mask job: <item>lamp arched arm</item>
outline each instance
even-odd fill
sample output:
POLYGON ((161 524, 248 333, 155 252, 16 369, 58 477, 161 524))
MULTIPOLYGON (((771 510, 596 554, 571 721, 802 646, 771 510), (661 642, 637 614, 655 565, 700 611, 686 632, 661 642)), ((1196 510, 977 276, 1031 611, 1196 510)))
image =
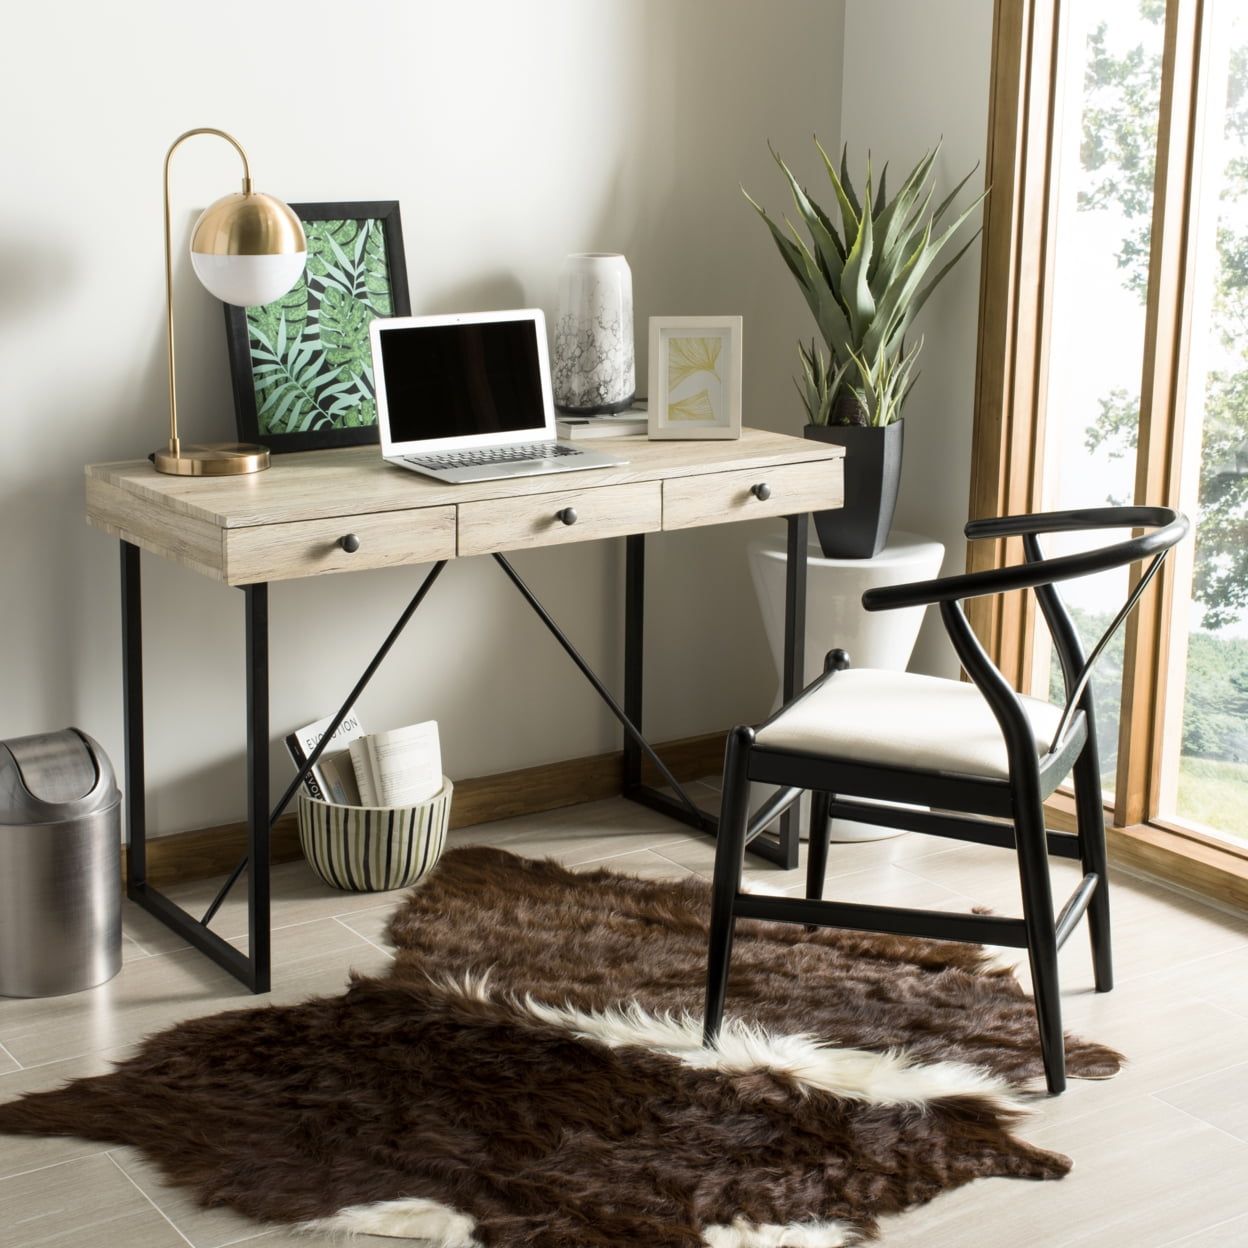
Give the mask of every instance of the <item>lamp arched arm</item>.
POLYGON ((166 153, 163 170, 165 267, 167 318, 167 352, 169 399, 169 450, 174 457, 180 454, 176 402, 176 376, 173 311, 173 277, 169 170, 173 154, 186 140, 199 135, 212 135, 223 139, 233 146, 242 161, 243 169, 242 194, 249 195, 252 189, 249 160, 241 144, 229 133, 213 127, 201 127, 186 131, 173 142, 166 153))

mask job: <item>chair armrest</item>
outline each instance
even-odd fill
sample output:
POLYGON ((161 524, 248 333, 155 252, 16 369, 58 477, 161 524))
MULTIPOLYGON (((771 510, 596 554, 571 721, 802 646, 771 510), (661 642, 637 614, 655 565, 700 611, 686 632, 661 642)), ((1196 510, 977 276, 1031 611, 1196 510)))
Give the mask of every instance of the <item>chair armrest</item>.
POLYGON ((1162 527, 1175 519, 1175 513, 1168 508, 1127 506, 1114 508, 1080 509, 977 519, 968 522, 963 532, 968 540, 994 539, 1056 532, 1111 528, 1162 527))
POLYGON ((928 581, 878 587, 863 593, 862 605, 868 612, 929 605, 946 601, 958 601, 1046 584, 1054 579, 1053 567, 1059 560, 1050 560, 1042 564, 1021 565, 937 578, 928 581))
MULTIPOLYGON (((1190 526, 1186 517, 1167 508, 1136 507, 1113 509, 1110 527, 1158 526, 1150 532, 1097 549, 1017 565, 868 590, 862 597, 862 605, 868 612, 959 601, 1023 589, 1031 589, 1125 565, 1165 552, 1185 536, 1190 526)), ((1050 530, 1055 517, 1060 517, 1060 527, 1088 527, 1067 522, 1068 518, 1085 513, 1064 512, 1030 517, 1002 518, 1017 526, 1013 531, 1030 534, 1050 530)))

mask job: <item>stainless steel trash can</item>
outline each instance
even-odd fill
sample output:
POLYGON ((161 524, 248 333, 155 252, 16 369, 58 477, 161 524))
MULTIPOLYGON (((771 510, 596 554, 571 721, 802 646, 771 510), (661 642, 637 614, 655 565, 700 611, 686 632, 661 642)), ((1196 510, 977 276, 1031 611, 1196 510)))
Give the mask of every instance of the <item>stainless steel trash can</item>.
POLYGON ((41 997, 74 992, 99 985, 116 975, 121 963, 120 798, 111 764, 100 746, 84 733, 69 729, 0 742, 0 996, 41 997))

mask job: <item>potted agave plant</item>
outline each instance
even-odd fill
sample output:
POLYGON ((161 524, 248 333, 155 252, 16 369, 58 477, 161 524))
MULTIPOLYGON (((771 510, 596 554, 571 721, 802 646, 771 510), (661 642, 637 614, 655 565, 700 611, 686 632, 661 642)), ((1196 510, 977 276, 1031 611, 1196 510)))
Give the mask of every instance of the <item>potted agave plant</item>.
POLYGON ((867 558, 878 554, 887 540, 895 508, 902 460, 903 406, 917 376, 914 368, 923 340, 906 344, 906 332, 934 289, 976 239, 977 232, 939 269, 932 271, 935 260, 983 199, 986 192, 944 225, 952 205, 974 170, 929 214, 938 146, 922 158, 890 200, 886 191, 887 165, 874 186, 869 157, 861 198, 849 176, 847 150, 843 149, 839 171, 816 139, 835 199, 835 212, 827 212, 803 189, 778 153, 772 152, 790 188, 805 234, 785 216, 783 230, 747 192, 746 197, 764 220, 815 317, 823 343, 799 344, 801 375, 796 381, 808 418, 805 436, 846 446, 845 501, 841 510, 814 514, 823 554, 835 558, 867 558))

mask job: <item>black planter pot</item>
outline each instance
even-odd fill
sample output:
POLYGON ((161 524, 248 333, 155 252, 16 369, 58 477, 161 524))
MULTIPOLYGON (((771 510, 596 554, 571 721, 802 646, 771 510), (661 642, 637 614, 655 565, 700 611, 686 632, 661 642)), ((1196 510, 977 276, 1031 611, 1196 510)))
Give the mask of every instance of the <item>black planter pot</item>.
POLYGON ((847 425, 806 425, 803 432, 807 438, 844 446, 846 451, 844 470, 844 506, 840 509, 813 513, 823 555, 830 558, 869 558, 879 553, 887 541, 895 511, 902 461, 903 421, 899 420, 889 425, 881 427, 847 425))

